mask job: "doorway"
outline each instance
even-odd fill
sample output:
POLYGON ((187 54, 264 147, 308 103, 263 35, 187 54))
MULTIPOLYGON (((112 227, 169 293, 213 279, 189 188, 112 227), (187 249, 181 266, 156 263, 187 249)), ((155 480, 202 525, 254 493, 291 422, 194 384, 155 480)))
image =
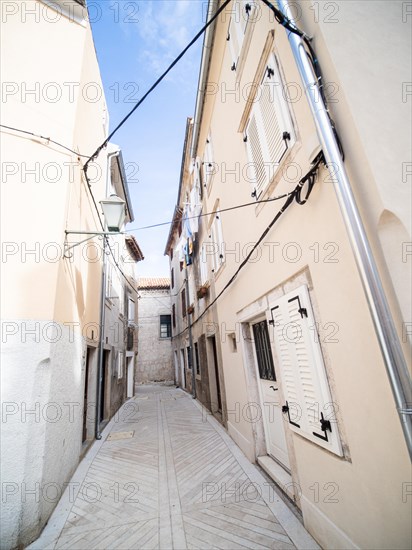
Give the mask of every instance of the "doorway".
POLYGON ((181 387, 184 389, 186 389, 186 382, 185 363, 185 354, 184 349, 181 349, 180 352, 180 358, 181 378, 181 387))
POLYGON ((175 385, 178 386, 179 386, 179 371, 178 354, 176 350, 174 352, 174 361, 175 377, 174 375, 175 381, 175 385))
POLYGON ((106 389, 107 375, 110 358, 111 354, 110 350, 103 349, 103 361, 102 368, 100 374, 100 414, 99 421, 102 422, 106 417, 106 389))
POLYGON ((284 417, 279 396, 279 386, 274 364, 269 335, 267 319, 262 319, 249 324, 253 335, 253 353, 258 375, 258 381, 262 415, 266 442, 267 453, 290 472, 290 464, 287 447, 284 425, 284 417))
POLYGON ((130 398, 134 396, 134 356, 129 356, 126 358, 127 364, 127 398, 130 398))
POLYGON ((208 356, 212 360, 209 363, 211 368, 210 377, 211 382, 210 386, 211 398, 211 402, 212 412, 217 412, 222 413, 221 387, 219 374, 218 361, 217 349, 216 344, 216 336, 211 336, 207 338, 208 344, 208 356))
POLYGON ((95 349, 88 346, 86 349, 85 370, 84 379, 84 392, 83 415, 82 438, 82 443, 84 443, 87 439, 88 409, 89 398, 90 384, 89 385, 90 379, 91 365, 93 360, 95 349))

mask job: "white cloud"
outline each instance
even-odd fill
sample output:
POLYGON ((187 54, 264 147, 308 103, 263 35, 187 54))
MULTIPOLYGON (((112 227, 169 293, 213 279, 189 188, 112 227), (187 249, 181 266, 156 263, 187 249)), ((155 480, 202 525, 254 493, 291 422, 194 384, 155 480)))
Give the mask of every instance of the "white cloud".
MULTIPOLYGON (((153 71, 157 77, 163 72, 172 61, 186 46, 199 29, 201 25, 201 11, 202 3, 191 0, 146 0, 141 6, 139 13, 139 24, 135 26, 142 44, 138 56, 140 62, 153 71)), ((188 71, 197 71, 198 60, 193 61, 193 53, 189 51, 185 57, 168 77, 169 81, 180 83, 184 82, 188 71)))

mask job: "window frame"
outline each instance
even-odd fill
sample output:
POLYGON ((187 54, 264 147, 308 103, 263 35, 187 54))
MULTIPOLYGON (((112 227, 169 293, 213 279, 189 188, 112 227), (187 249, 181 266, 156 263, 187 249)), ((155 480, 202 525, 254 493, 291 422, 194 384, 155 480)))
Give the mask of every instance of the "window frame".
POLYGON ((167 339, 172 337, 172 316, 169 314, 160 314, 159 317, 159 338, 163 340, 167 339), (162 331, 163 327, 166 327, 166 336, 162 334, 162 331), (168 318, 168 322, 165 322, 165 318, 168 318), (163 317, 163 321, 162 323, 162 319, 163 317))
POLYGON ((187 313, 186 293, 186 289, 182 289, 181 294, 181 301, 182 313, 182 317, 185 318, 187 313))
POLYGON ((257 201, 261 196, 272 184, 297 140, 297 135, 295 129, 291 110, 287 101, 283 96, 284 82, 277 57, 271 47, 266 57, 257 83, 256 93, 246 118, 243 133, 243 139, 249 164, 252 170, 251 185, 253 195, 257 201), (278 139, 271 133, 276 125, 278 132, 278 139), (284 147, 274 148, 274 142, 284 143, 284 147), (268 113, 272 119, 268 121, 268 113), (272 157, 276 151, 276 158, 272 157), (266 100, 269 94, 270 99, 266 100))
POLYGON ((117 356, 117 379, 120 380, 123 378, 123 355, 124 355, 122 351, 118 351, 117 356))

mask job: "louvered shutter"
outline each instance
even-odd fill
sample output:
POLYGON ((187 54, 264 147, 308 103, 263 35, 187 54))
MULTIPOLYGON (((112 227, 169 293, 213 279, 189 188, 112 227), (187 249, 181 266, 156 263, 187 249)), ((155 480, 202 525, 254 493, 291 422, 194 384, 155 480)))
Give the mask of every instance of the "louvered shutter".
POLYGON ((216 214, 211 227, 211 239, 214 246, 213 263, 214 271, 216 274, 220 267, 225 261, 224 256, 223 236, 222 231, 220 216, 220 211, 216 209, 216 214))
POLYGON ((274 339, 285 401, 283 409, 292 430, 304 437, 342 457, 342 450, 338 432, 335 414, 337 407, 332 401, 322 354, 316 331, 316 326, 307 286, 302 286, 269 305, 269 322, 273 328, 274 339))
POLYGON ((225 247, 223 239, 222 225, 221 218, 220 210, 218 208, 216 211, 215 221, 216 229, 216 234, 219 245, 219 264, 220 264, 224 263, 225 259, 225 247))
POLYGON ((213 151, 212 147, 211 138, 209 134, 206 142, 203 160, 203 164, 204 184, 206 187, 210 185, 215 171, 213 159, 213 151))
POLYGON ((200 273, 200 277, 201 283, 202 285, 208 282, 209 278, 208 270, 207 255, 205 247, 205 246, 204 242, 202 245, 201 252, 199 257, 200 273))
POLYGON ((239 60, 246 35, 248 32, 254 17, 255 17, 256 3, 250 0, 234 0, 233 5, 231 18, 229 23, 227 41, 228 39, 231 56, 231 70, 237 70, 239 64, 239 60))
POLYGON ((257 117, 258 108, 255 108, 249 120, 246 130, 246 143, 249 162, 248 179, 251 181, 255 196, 258 197, 266 185, 267 181, 267 171, 263 155, 262 146, 264 136, 261 130, 259 132, 259 121, 257 117))
MULTIPOLYGON (((231 69, 236 70, 238 63, 241 47, 241 35, 239 31, 238 12, 231 17, 229 25, 227 39, 229 43, 229 48, 231 56, 231 69)), ((237 8, 236 3, 234 8, 237 8)))
POLYGON ((267 65, 245 130, 245 138, 249 159, 254 166, 253 188, 255 197, 258 198, 260 194, 271 181, 276 173, 287 151, 295 141, 293 126, 287 103, 283 96, 281 79, 275 58, 272 53, 268 59, 267 65))

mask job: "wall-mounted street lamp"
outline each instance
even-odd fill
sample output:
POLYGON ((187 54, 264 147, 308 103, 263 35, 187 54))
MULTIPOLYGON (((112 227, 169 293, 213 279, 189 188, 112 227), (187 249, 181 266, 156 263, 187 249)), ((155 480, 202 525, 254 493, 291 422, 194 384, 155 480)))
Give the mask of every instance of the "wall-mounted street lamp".
POLYGON ((109 197, 101 201, 100 200, 107 230, 102 232, 92 231, 65 230, 66 238, 68 234, 85 235, 90 235, 87 238, 77 243, 70 245, 66 242, 64 248, 64 257, 67 258, 73 257, 70 251, 75 247, 91 239, 95 236, 101 235, 102 236, 123 234, 121 230, 124 224, 126 213, 126 202, 115 194, 113 194, 109 197))

